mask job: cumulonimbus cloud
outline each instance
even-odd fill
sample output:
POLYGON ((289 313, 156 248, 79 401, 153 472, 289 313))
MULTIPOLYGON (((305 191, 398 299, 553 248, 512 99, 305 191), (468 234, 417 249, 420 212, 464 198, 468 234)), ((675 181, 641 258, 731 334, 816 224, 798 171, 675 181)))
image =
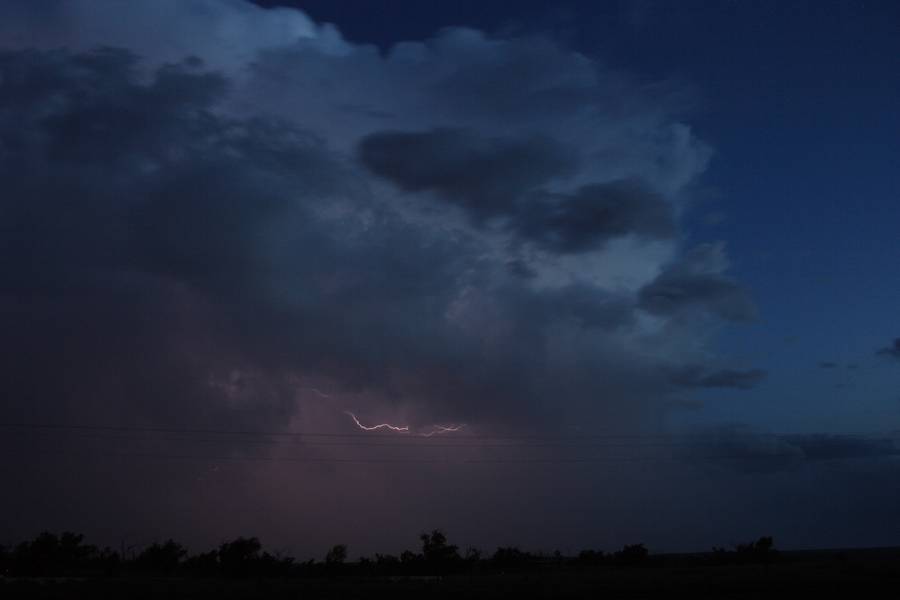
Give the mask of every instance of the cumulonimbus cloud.
MULTIPOLYGON (((688 241, 681 223, 713 152, 692 130, 678 89, 658 82, 648 86, 542 35, 494 35, 461 27, 383 49, 346 41, 334 27, 315 23, 298 10, 266 10, 243 0, 40 2, 21 0, 0 3, 0 374, 4 382, 3 418, 8 422, 125 425, 190 430, 387 434, 360 430, 342 411, 428 433, 432 424, 467 423, 459 435, 411 436, 420 444, 508 432, 568 437, 643 432, 653 437, 621 448, 517 446, 508 450, 528 464, 522 472, 504 454, 496 465, 390 464, 376 468, 329 460, 408 451, 284 436, 278 440, 122 435, 109 443, 62 433, 3 435, 5 480, 27 482, 0 500, 21 531, 48 527, 47 513, 66 526, 101 523, 116 534, 139 527, 164 537, 204 529, 216 537, 253 534, 310 547, 383 534, 400 548, 419 527, 443 524, 486 545, 503 538, 498 528, 530 532, 536 545, 554 543, 560 530, 603 539, 607 520, 586 523, 582 514, 616 515, 626 533, 646 531, 646 514, 633 508, 650 498, 686 530, 709 526, 709 514, 755 514, 771 525, 760 506, 777 497, 782 524, 812 531, 822 522, 842 523, 856 535, 855 513, 881 531, 897 508, 894 448, 885 442, 739 435, 727 430, 707 446, 658 436, 668 409, 712 389, 747 389, 763 382, 763 370, 734 366, 714 351, 717 325, 754 320, 757 309, 730 269, 723 244, 688 241), (789 470, 800 463, 871 456, 876 472, 844 471, 822 490, 789 470), (712 477, 689 463, 763 466, 775 476, 762 486, 733 470, 712 477), (577 471, 527 463, 530 457, 569 459, 578 458, 577 471), (28 453, 37 450, 97 449, 83 464, 74 457, 28 453), (147 460, 110 454, 110 446, 149 453, 147 460), (846 489, 864 489, 847 506, 816 501, 848 497, 846 489), (150 460, 161 453, 200 460, 150 460), (528 500, 511 506, 512 492, 528 500)), ((452 459, 508 449, 469 446, 427 455, 452 459)))
MULTIPOLYGON (((12 348, 25 349, 28 363, 9 378, 22 396, 69 397, 65 405, 121 406, 124 385, 134 409, 156 420, 179 410, 189 414, 278 422, 296 410, 289 382, 307 376, 330 382, 330 389, 427 419, 513 424, 560 423, 584 411, 629 419, 668 394, 675 373, 703 361, 691 327, 704 327, 709 314, 729 320, 750 320, 756 311, 741 286, 726 275, 727 264, 721 244, 681 249, 678 220, 692 184, 705 168, 710 150, 690 132, 668 100, 543 37, 492 37, 467 29, 450 29, 425 42, 400 44, 385 54, 346 41, 332 28, 316 26, 298 13, 272 38, 272 15, 237 2, 203 3, 217 22, 241 25, 226 30, 240 37, 239 52, 227 51, 222 31, 183 41, 185 60, 172 62, 170 34, 136 24, 133 44, 112 24, 119 4, 96 8, 46 8, 46 26, 30 43, 51 48, 73 37, 52 23, 91 24, 68 50, 27 49, 12 35, 0 60, 3 116, 0 121, 0 170, 4 178, 4 256, 12 348), (89 372, 113 359, 120 366, 113 384, 105 373, 57 389, 37 375, 61 368, 53 349, 57 332, 45 317, 64 308, 69 317, 93 323, 92 334, 67 338, 74 359, 67 368, 89 372), (209 382, 228 380, 239 372, 243 391, 209 382), (154 381, 153 399, 138 382, 154 381), (93 51, 102 44, 131 47, 93 51)), ((721 370, 690 379, 690 386, 746 385, 757 376, 721 370)))

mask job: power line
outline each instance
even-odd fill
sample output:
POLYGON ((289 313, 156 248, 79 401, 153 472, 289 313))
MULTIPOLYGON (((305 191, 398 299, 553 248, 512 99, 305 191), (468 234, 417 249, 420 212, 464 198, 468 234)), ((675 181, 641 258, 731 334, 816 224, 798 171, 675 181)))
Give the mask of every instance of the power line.
MULTIPOLYGON (((112 432, 155 434, 220 435, 293 438, 322 438, 363 439, 386 438, 394 440, 413 440, 425 443, 432 439, 410 433, 378 433, 300 432, 245 430, 227 430, 199 428, 145 427, 133 426, 35 423, 0 423, 0 428, 11 429, 112 432)), ((732 431, 721 433, 644 433, 612 434, 608 433, 535 435, 493 434, 489 435, 467 434, 451 434, 454 440, 566 440, 593 439, 654 439, 685 438, 694 440, 704 438, 723 439, 746 438, 775 439, 807 438, 850 439, 890 439, 900 434, 897 429, 885 432, 821 433, 814 434, 794 433, 764 433, 732 431)), ((451 439, 448 434, 439 439, 451 439)))
MULTIPOLYGON (((239 432, 223 430, 23 423, 0 423, 0 427, 18 434, 34 432, 56 436, 62 434, 80 439, 137 443, 204 443, 236 445, 279 445, 299 443, 303 446, 377 449, 381 448, 446 449, 518 449, 527 452, 533 449, 559 449, 563 454, 538 456, 458 458, 403 458, 378 456, 338 457, 180 454, 152 452, 126 452, 98 449, 86 453, 82 450, 59 452, 40 447, 25 449, 19 445, 14 451, 36 454, 57 454, 71 456, 145 458, 170 460, 283 462, 304 463, 414 464, 577 464, 588 463, 698 461, 769 461, 781 459, 809 458, 820 461, 843 460, 858 458, 888 458, 900 455, 896 442, 885 434, 847 434, 818 436, 828 440, 841 439, 878 442, 892 445, 890 451, 873 454, 849 452, 839 456, 807 456, 802 446, 791 452, 775 446, 768 452, 765 444, 736 452, 715 454, 698 453, 616 454, 572 456, 571 450, 698 448, 716 448, 728 452, 727 444, 733 437, 790 442, 791 438, 816 438, 816 435, 752 434, 707 437, 690 434, 555 436, 509 438, 505 436, 477 436, 443 438, 441 442, 423 438, 397 435, 276 432, 239 432), (224 435, 229 437, 196 438, 196 435, 224 435), (591 442, 591 440, 619 440, 612 442, 591 442), (319 436, 338 437, 323 440, 319 436), (672 441, 681 438, 689 441, 672 441), (721 438, 725 444, 715 441, 721 438), (359 438, 381 438, 365 440, 359 438)), ((30 438, 26 440, 40 444, 51 440, 30 438)))
MULTIPOLYGON (((516 464, 527 465, 550 464, 594 464, 630 462, 688 462, 700 460, 713 461, 745 461, 764 460, 769 461, 782 458, 800 458, 796 453, 702 455, 685 457, 673 456, 662 457, 656 456, 602 457, 580 458, 531 458, 429 459, 362 458, 282 457, 205 455, 165 454, 156 453, 62 452, 40 451, 39 454, 92 458, 104 457, 111 458, 128 458, 217 462, 250 462, 336 464, 378 464, 429 465, 516 464)), ((838 457, 819 460, 843 460, 866 457, 838 457)))
MULTIPOLYGON (((280 439, 256 439, 171 437, 172 434, 162 434, 168 437, 104 435, 105 432, 81 431, 63 432, 67 437, 74 437, 79 439, 133 442, 162 442, 240 445, 244 444, 259 445, 275 445, 296 444, 312 447, 406 448, 424 449, 431 448, 599 448, 681 448, 686 447, 721 446, 730 439, 724 437, 722 441, 706 441, 694 439, 690 441, 597 441, 573 439, 555 441, 533 440, 510 440, 503 442, 506 438, 443 439, 447 441, 436 441, 432 438, 414 437, 399 438, 403 441, 377 440, 340 440, 336 441, 319 439, 307 440, 294 438, 280 439)), ((892 438, 872 435, 864 438, 858 437, 849 438, 856 441, 893 442, 892 438)), ((771 442, 785 442, 789 440, 772 436, 771 442)), ((760 442, 766 441, 766 437, 761 437, 760 442)), ((357 437, 369 437, 364 435, 357 437)))

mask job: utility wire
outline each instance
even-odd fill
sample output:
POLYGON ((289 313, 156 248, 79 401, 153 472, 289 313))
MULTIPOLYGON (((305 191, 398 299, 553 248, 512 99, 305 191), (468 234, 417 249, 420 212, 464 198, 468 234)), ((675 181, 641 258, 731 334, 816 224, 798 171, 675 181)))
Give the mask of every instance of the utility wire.
MULTIPOLYGON (((246 436, 288 438, 324 438, 363 439, 388 438, 394 440, 413 440, 426 442, 433 439, 410 433, 375 433, 301 432, 205 429, 199 428, 148 427, 101 425, 34 423, 0 423, 0 428, 13 430, 84 431, 160 434, 213 435, 246 436)), ((604 433, 582 434, 528 435, 496 434, 487 435, 454 433, 441 435, 439 439, 470 440, 560 440, 604 439, 627 440, 685 438, 694 440, 705 438, 721 439, 750 438, 789 440, 793 438, 860 439, 890 439, 900 435, 900 429, 884 432, 860 432, 833 434, 777 433, 763 433, 732 431, 721 433, 649 433, 615 434, 604 433)))
MULTIPOLYGON (((128 458, 188 461, 223 462, 318 463, 327 464, 380 464, 429 465, 514 464, 528 465, 549 464, 586 464, 636 462, 687 462, 700 460, 719 461, 733 460, 738 461, 770 460, 780 458, 799 458, 795 453, 701 455, 685 457, 671 456, 663 457, 655 456, 602 457, 580 458, 517 458, 439 459, 354 458, 312 457, 298 457, 292 456, 280 457, 166 454, 154 453, 64 452, 40 451, 39 454, 92 458, 128 458)), ((821 460, 842 460, 867 457, 836 457, 821 460)))
MULTIPOLYGON (((555 441, 516 439, 503 441, 507 438, 452 439, 445 436, 440 442, 433 438, 398 436, 403 441, 379 440, 330 440, 293 438, 281 439, 218 437, 220 438, 174 437, 170 434, 157 434, 136 436, 124 435, 107 435, 103 432, 64 431, 49 433, 78 439, 132 442, 159 442, 240 445, 299 445, 313 447, 407 448, 425 449, 430 448, 674 448, 708 446, 719 446, 728 441, 727 437, 719 441, 700 438, 689 441, 600 441, 572 439, 555 441)), ((852 441, 894 442, 890 437, 872 435, 867 437, 852 437, 852 441)), ((791 437, 761 436, 758 441, 789 442, 791 437)), ((16 431, 12 435, 26 435, 26 432, 16 431)), ((48 435, 42 431, 35 435, 48 435)), ((828 438, 835 439, 836 435, 828 438)))

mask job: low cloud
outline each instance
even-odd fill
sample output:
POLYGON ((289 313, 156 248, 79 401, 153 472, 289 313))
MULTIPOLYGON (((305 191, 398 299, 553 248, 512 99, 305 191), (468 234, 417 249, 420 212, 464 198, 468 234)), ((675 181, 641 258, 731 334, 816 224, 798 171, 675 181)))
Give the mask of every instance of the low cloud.
POLYGON ((708 370, 702 367, 693 366, 680 369, 672 373, 670 377, 672 382, 679 386, 690 388, 721 388, 752 389, 762 382, 766 376, 766 372, 760 369, 740 370, 729 369, 715 370, 708 370))
POLYGON ((800 468, 811 463, 830 461, 837 463, 845 461, 892 461, 900 457, 900 444, 896 438, 887 437, 831 434, 806 434, 784 435, 759 432, 744 426, 723 426, 699 431, 686 435, 689 441, 683 454, 689 461, 702 461, 742 471, 780 471, 800 468))
POLYGON ((743 288, 737 282, 722 274, 727 265, 722 245, 701 245, 688 252, 682 261, 667 268, 654 280, 640 291, 639 300, 640 306, 651 313, 666 316, 674 316, 696 310, 707 311, 728 320, 737 321, 751 321, 757 317, 757 309, 743 288))
POLYGON ((896 338, 891 345, 880 349, 875 353, 878 355, 896 359, 900 359, 900 338, 896 338))

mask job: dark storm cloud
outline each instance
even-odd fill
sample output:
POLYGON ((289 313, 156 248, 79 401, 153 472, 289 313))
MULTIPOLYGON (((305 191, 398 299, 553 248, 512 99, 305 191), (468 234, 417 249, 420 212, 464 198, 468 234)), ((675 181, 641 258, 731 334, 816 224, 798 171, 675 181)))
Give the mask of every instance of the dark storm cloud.
POLYGON ((799 467, 805 463, 824 461, 864 461, 875 463, 895 460, 900 454, 900 446, 897 439, 888 437, 823 434, 782 435, 757 432, 742 426, 724 426, 689 434, 684 455, 688 460, 712 463, 742 471, 776 471, 799 467))
MULTIPOLYGON (((11 50, 0 53, 0 259, 4 276, 0 284, 0 371, 6 391, 3 420, 22 422, 113 424, 233 430, 353 432, 344 410, 415 426, 464 422, 471 431, 560 433, 593 421, 628 430, 652 427, 674 391, 669 370, 702 363, 692 319, 709 313, 709 301, 677 314, 677 328, 662 314, 648 328, 637 291, 670 262, 723 279, 719 255, 680 257, 677 212, 683 188, 704 169, 709 150, 662 108, 636 88, 546 40, 497 40, 459 30, 382 55, 297 19, 284 21, 234 3, 205 2, 213 22, 227 24, 225 43, 188 10, 168 28, 157 25, 155 2, 127 21, 143 57, 124 50, 11 50), (172 62, 174 38, 205 58, 172 62), (433 96, 451 86, 461 101, 433 96), (525 90, 531 104, 510 111, 525 90), (518 66, 501 77, 504 63, 518 66)), ((240 491, 223 512, 204 462, 150 467, 106 454, 96 475, 73 476, 57 456, 39 460, 36 453, 16 464, 17 474, 54 473, 32 489, 91 502, 65 514, 106 513, 105 493, 128 499, 117 510, 122 526, 202 513, 208 522, 185 527, 218 532, 238 514, 259 526, 241 502, 263 502, 280 519, 313 505, 322 517, 298 516, 315 527, 339 521, 333 502, 317 503, 308 490, 324 489, 334 498, 358 498, 356 480, 428 512, 429 503, 411 500, 422 481, 399 488, 364 470, 324 464, 299 476, 282 464, 234 466, 227 486, 240 491)), ((115 439, 116 449, 187 455, 351 457, 351 448, 318 448, 306 441, 287 448, 251 447, 234 440, 202 450, 196 440, 137 440, 115 439)), ((117 2, 62 16, 128 39, 117 25, 117 2)), ((441 485, 474 494, 500 493, 450 474, 441 485)), ((35 450, 59 450, 60 436, 31 436, 35 450)), ((109 450, 94 438, 68 447, 109 450)), ((36 528, 49 511, 26 510, 36 528)), ((41 45, 60 47, 50 30, 41 45)), ((77 45, 96 47, 103 36, 77 45)), ((178 15, 185 3, 168 4, 178 15)))
POLYGON ((520 139, 484 138, 470 131, 455 129, 439 129, 421 133, 379 132, 366 137, 359 143, 359 156, 363 163, 374 172, 389 179, 406 191, 434 191, 447 200, 462 205, 477 220, 511 213, 521 194, 545 183, 552 178, 573 172, 577 158, 574 153, 550 138, 539 136, 520 139))
POLYGON ((680 369, 674 372, 670 376, 671 381, 679 386, 690 388, 724 388, 751 389, 755 387, 765 379, 767 373, 761 369, 739 370, 730 369, 714 370, 709 370, 703 367, 693 366, 680 369))
POLYGON ((819 367, 825 369, 833 369, 838 367, 839 365, 838 363, 830 361, 820 361, 818 364, 819 367))
POLYGON ((148 83, 141 82, 135 57, 126 51, 108 50, 88 54, 9 52, 0 53, 0 172, 4 183, 2 252, 5 328, 9 335, 4 349, 7 380, 16 399, 6 411, 53 419, 94 419, 121 413, 124 420, 163 419, 176 413, 180 419, 272 423, 291 413, 292 390, 273 381, 253 397, 253 410, 233 405, 241 399, 225 398, 207 383, 212 373, 226 371, 245 353, 241 337, 264 324, 254 309, 263 288, 257 276, 265 263, 257 252, 258 233, 287 210, 303 212, 293 200, 298 192, 311 195, 335 188, 336 168, 316 141, 281 125, 262 121, 238 121, 214 115, 212 109, 225 90, 223 77, 195 71, 196 63, 160 68, 148 83))
POLYGON ((720 274, 720 248, 708 245, 696 248, 687 255, 684 260, 666 269, 653 281, 640 291, 639 300, 640 306, 649 312, 660 315, 675 315, 687 311, 699 309, 714 313, 725 319, 735 321, 749 321, 755 319, 757 315, 756 307, 743 288, 737 282, 720 274))
MULTIPOLYGON (((96 3, 0 2, 0 41, 65 51, 10 51, 0 54, 0 364, 6 421, 358 434, 342 410, 414 425, 459 421, 477 435, 659 432, 673 396, 709 387, 750 387, 762 378, 759 371, 710 366, 709 314, 741 321, 756 313, 746 294, 728 275, 723 248, 712 244, 683 253, 678 218, 711 154, 658 89, 610 72, 590 58, 540 36, 496 38, 468 29, 447 29, 428 41, 403 43, 385 52, 345 41, 333 27, 314 24, 297 10, 267 11, 238 0, 164 0, 96 3), (86 52, 104 44, 137 51, 86 52)), ((412 458, 407 448, 298 444, 251 444, 229 439, 70 436, 3 434, 2 480, 21 483, 0 496, 9 531, 69 527, 104 530, 111 542, 136 529, 144 537, 262 535, 265 541, 317 546, 361 539, 375 549, 406 546, 420 528, 444 525, 477 544, 494 544, 521 530, 534 547, 604 535, 605 522, 585 522, 584 513, 625 518, 621 536, 646 531, 648 514, 633 507, 649 497, 667 497, 665 520, 708 526, 712 498, 729 515, 737 505, 772 525, 755 504, 794 490, 817 495, 792 476, 768 488, 738 472, 712 478, 699 468, 636 469, 634 462, 567 465, 488 464, 498 449, 421 447, 422 457, 448 458, 448 463, 354 466, 343 459, 412 458), (486 464, 454 464, 468 455, 486 464), (163 454, 197 460, 157 460, 163 454)), ((700 447, 699 466, 738 454, 751 464, 851 454, 879 463, 889 450, 757 436, 750 442, 724 432, 717 448, 700 447)), ((892 523, 897 493, 875 489, 897 478, 890 474, 822 488, 824 498, 863 488, 892 523)), ((811 517, 808 502, 798 512, 804 523, 843 522, 845 507, 811 517)), ((511 458, 558 456, 535 447, 511 450, 511 458)))
MULTIPOLYGON (((433 230, 365 193, 365 179, 318 138, 280 120, 230 117, 218 108, 229 82, 191 62, 145 72, 133 54, 108 49, 97 53, 7 52, 0 56, 3 92, 0 143, 5 191, 2 209, 6 234, 0 242, 6 272, 4 306, 7 320, 6 375, 17 399, 10 411, 25 416, 34 398, 42 417, 81 420, 109 418, 267 427, 285 422, 295 410, 293 378, 314 374, 337 382, 350 393, 367 392, 439 417, 550 423, 564 415, 550 401, 563 389, 576 405, 603 391, 616 390, 616 400, 603 409, 626 415, 620 404, 647 385, 662 393, 661 377, 635 375, 656 366, 617 354, 618 336, 628 335, 634 321, 634 298, 579 282, 539 290, 500 262, 485 261, 486 245, 474 236, 433 230), (574 333, 572 350, 582 343, 585 354, 567 365, 559 350, 574 333), (596 368, 608 373, 602 381, 593 381, 596 368)), ((615 188, 580 191, 575 203, 602 202, 608 190, 613 208, 629 211, 615 188)), ((576 230, 578 224, 565 217, 555 227, 576 230)))
MULTIPOLYGON (((280 73, 288 83, 296 70, 277 61, 292 59, 309 68, 346 73, 350 88, 370 70, 383 70, 396 87, 372 86, 373 98, 400 102, 396 115, 409 118, 401 103, 444 84, 409 85, 429 60, 444 83, 469 70, 464 83, 475 91, 497 67, 473 51, 487 45, 524 67, 513 78, 549 107, 585 102, 585 110, 508 115, 492 113, 492 102, 432 116, 436 100, 428 95, 415 117, 423 124, 385 131, 381 116, 372 124, 308 118, 336 104, 328 86, 281 89, 307 109, 264 118, 241 102, 257 101, 239 69, 210 73, 198 59, 160 66, 118 49, 98 52, 19 51, 2 54, 0 166, 6 188, 2 208, 7 235, 0 242, 6 271, 8 315, 19 315, 10 330, 28 352, 11 354, 18 397, 54 398, 94 419, 107 407, 138 420, 197 420, 283 424, 296 412, 296 378, 321 377, 335 394, 409 420, 440 419, 555 428, 581 410, 630 423, 671 390, 667 371, 690 357, 654 356, 636 318, 641 308, 666 317, 713 312, 731 318, 749 310, 741 288, 723 276, 722 251, 698 249, 670 266, 638 295, 620 279, 653 272, 676 245, 675 192, 705 165, 706 148, 693 141, 686 126, 659 124, 662 113, 637 101, 626 111, 613 97, 640 97, 639 91, 604 75, 582 59, 555 48, 547 61, 520 61, 549 42, 525 39, 499 43, 467 31, 452 32, 415 50, 413 62, 398 50, 388 60, 311 29, 310 39, 281 53, 268 49, 251 73, 280 73), (470 217, 465 223, 431 218, 439 205, 460 207, 470 217), (412 202, 401 202, 372 172, 401 188, 412 202), (634 238, 639 242, 606 256, 611 240, 634 238), (67 319, 85 326, 57 342, 67 319), (40 375, 65 368, 71 374, 52 383, 40 375), (660 243, 664 250, 644 251, 647 239, 660 243), (510 125, 501 133, 491 126, 508 117, 510 125)), ((694 385, 731 385, 726 379, 705 372, 694 385)), ((494 90, 500 106, 519 91, 494 90)), ((693 343, 672 332, 667 345, 693 343)), ((233 54, 214 54, 232 67, 233 54)))
POLYGON ((570 174, 575 168, 574 154, 550 139, 538 137, 523 140, 483 139, 472 133, 458 130, 436 130, 424 133, 379 132, 368 136, 360 142, 359 157, 367 167, 407 191, 434 191, 447 202, 458 204, 477 222, 494 218, 520 239, 533 242, 550 251, 562 253, 582 252, 600 247, 610 239, 631 234, 651 238, 666 239, 674 237, 677 231, 671 204, 635 179, 585 185, 570 193, 552 193, 539 188, 556 176, 570 174))
POLYGON ((0 105, 6 118, 0 121, 0 142, 5 151, 1 165, 8 201, 3 204, 8 233, 0 243, 13 275, 5 283, 20 291, 27 283, 72 285, 96 273, 93 269, 134 270, 217 286, 228 292, 230 282, 247 277, 259 266, 253 252, 253 231, 291 204, 285 188, 288 182, 306 194, 324 190, 336 179, 335 170, 315 140, 271 123, 233 121, 212 115, 210 109, 226 90, 221 76, 191 72, 189 65, 161 68, 148 86, 137 83, 136 58, 125 51, 107 50, 89 54, 6 53, 0 56, 4 92, 0 105), (283 187, 264 187, 265 176, 279 178, 283 187))
POLYGON ((785 436, 785 440, 801 449, 806 460, 829 460, 879 458, 890 458, 900 456, 900 446, 894 438, 861 437, 821 434, 812 434, 800 436, 785 436))
POLYGON ((518 214, 513 217, 513 228, 522 238, 530 240, 549 250, 562 253, 581 252, 601 247, 611 239, 631 234, 645 238, 668 239, 674 237, 677 231, 672 208, 664 199, 636 181, 618 181, 609 183, 586 185, 571 194, 556 194, 542 193, 521 203, 518 214))
POLYGON ((900 359, 900 338, 896 338, 891 346, 879 349, 876 353, 877 355, 884 356, 891 358, 900 359))

